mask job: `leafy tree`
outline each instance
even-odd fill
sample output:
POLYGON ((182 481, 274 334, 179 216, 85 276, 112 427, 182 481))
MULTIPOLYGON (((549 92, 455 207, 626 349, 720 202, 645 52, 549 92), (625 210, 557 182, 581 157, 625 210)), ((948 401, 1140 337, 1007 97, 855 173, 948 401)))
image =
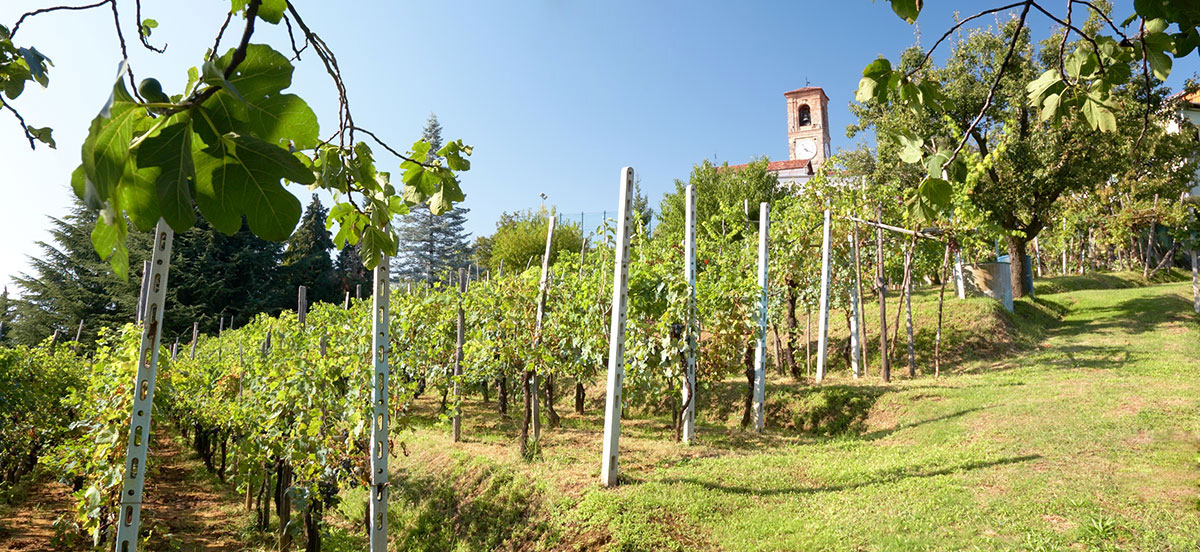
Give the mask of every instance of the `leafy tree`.
POLYGON ((312 199, 295 232, 288 238, 287 245, 282 258, 283 269, 287 275, 290 291, 294 293, 299 285, 307 286, 306 297, 310 303, 318 301, 335 302, 341 299, 334 271, 334 265, 329 253, 334 249, 332 237, 325 224, 328 212, 321 203, 317 195, 313 194, 312 199))
MULTIPOLYGON (((400 239, 400 246, 393 261, 393 275, 401 279, 427 282, 444 281, 459 268, 468 265, 471 254, 469 236, 464 227, 469 210, 456 206, 437 218, 426 205, 417 205, 399 219, 397 234, 400 239)), ((442 128, 435 115, 431 113, 421 138, 435 150, 441 147, 442 139, 441 134, 442 128)))
MULTIPOLYGON (((497 224, 497 230, 490 239, 491 251, 489 268, 497 271, 503 262, 505 272, 525 270, 527 266, 536 264, 544 253, 550 214, 544 207, 536 211, 527 210, 519 213, 503 213, 497 224)), ((557 224, 552 241, 552 263, 561 251, 579 252, 583 239, 579 226, 574 224, 557 224)))
POLYGON ((788 193, 779 184, 776 175, 767 170, 768 160, 764 157, 740 168, 731 168, 726 164, 719 167, 707 160, 693 168, 688 182, 675 180, 675 191, 665 195, 660 203, 659 212, 660 223, 655 229, 655 236, 677 241, 682 239, 685 207, 684 196, 686 185, 690 183, 695 187, 697 195, 697 218, 698 228, 713 228, 722 234, 757 225, 758 205, 762 202, 772 202, 788 193), (749 200, 750 210, 748 219, 743 207, 749 200), (710 226, 702 223, 711 221, 716 223, 710 226), (723 205, 737 208, 722 209, 723 205))
POLYGON ((11 331, 15 313, 16 302, 9 297, 9 291, 7 286, 4 286, 3 292, 0 296, 0 343, 5 343, 7 336, 11 331))

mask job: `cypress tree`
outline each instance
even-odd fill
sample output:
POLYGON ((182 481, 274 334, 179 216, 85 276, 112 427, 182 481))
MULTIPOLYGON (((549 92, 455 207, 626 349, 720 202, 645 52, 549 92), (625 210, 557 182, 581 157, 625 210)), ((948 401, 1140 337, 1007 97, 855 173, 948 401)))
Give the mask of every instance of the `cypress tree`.
MULTIPOLYGON (((435 216, 425 204, 412 207, 408 215, 401 216, 396 227, 400 241, 397 254, 391 263, 394 277, 401 280, 433 282, 450 279, 457 269, 470 264, 471 250, 470 235, 464 228, 468 209, 456 207, 440 216, 435 216)), ((423 139, 431 144, 431 151, 439 150, 442 144, 441 132, 442 128, 435 115, 431 113, 423 133, 423 139)))
POLYGON ((40 342, 58 330, 72 339, 81 319, 85 322, 81 337, 82 342, 93 343, 100 328, 134 322, 137 301, 140 293, 141 260, 149 258, 150 233, 130 229, 129 245, 131 270, 128 281, 123 281, 112 272, 108 263, 101 260, 94 250, 89 235, 98 215, 76 200, 69 214, 62 218, 50 218, 52 243, 37 241, 43 255, 30 258, 31 272, 21 274, 14 279, 21 291, 19 300, 15 301, 11 331, 5 323, 5 337, 12 342, 32 345, 40 342))

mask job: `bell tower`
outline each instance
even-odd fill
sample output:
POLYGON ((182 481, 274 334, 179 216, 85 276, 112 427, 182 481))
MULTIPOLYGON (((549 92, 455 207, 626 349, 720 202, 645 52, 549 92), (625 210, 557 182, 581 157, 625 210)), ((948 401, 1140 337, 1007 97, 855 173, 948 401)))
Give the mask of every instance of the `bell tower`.
POLYGON ((815 167, 819 167, 831 154, 827 107, 829 99, 821 87, 805 87, 785 93, 788 116, 788 151, 790 160, 807 160, 815 167))

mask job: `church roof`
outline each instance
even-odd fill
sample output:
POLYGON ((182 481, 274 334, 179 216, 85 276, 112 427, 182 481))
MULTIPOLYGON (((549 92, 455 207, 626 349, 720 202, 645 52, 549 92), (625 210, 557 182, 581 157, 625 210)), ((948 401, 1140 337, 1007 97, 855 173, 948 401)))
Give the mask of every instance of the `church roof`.
POLYGON ((1185 90, 1176 93, 1170 97, 1170 99, 1177 100, 1189 104, 1193 106, 1200 107, 1200 90, 1191 92, 1190 93, 1185 90))
POLYGON ((808 87, 804 87, 789 91, 783 95, 788 96, 815 91, 819 91, 822 95, 828 98, 824 91, 822 87, 814 87, 810 86, 808 87))
MULTIPOLYGON (((787 160, 783 161, 768 162, 767 171, 776 172, 783 170, 802 169, 808 169, 811 174, 812 170, 810 160, 787 160)), ((749 164, 741 164, 737 165, 731 165, 727 167, 723 167, 720 169, 740 170, 746 168, 749 164)))

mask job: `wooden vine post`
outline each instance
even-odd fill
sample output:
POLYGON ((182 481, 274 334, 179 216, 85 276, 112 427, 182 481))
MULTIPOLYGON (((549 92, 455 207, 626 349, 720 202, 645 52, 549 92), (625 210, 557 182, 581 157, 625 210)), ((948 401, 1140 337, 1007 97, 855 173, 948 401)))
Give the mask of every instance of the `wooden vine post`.
MULTIPOLYGON (((860 284, 858 272, 854 271, 854 283, 849 288, 850 302, 850 309, 849 324, 851 351, 851 365, 853 377, 857 379, 863 375, 862 356, 862 344, 860 338, 860 317, 859 292, 860 284)), ((853 234, 849 238, 851 248, 852 266, 858 266, 858 245, 853 234)), ((854 234, 858 234, 856 228, 854 234)))
POLYGON ((768 260, 769 206, 767 202, 760 203, 759 224, 758 261, 757 281, 759 286, 759 302, 757 316, 758 327, 755 354, 755 379, 753 395, 753 402, 755 431, 762 434, 765 424, 765 389, 768 291, 768 260))
MULTIPOLYGON (((880 313, 880 363, 881 377, 884 382, 890 382, 890 361, 887 346, 886 302, 887 286, 884 269, 883 240, 883 229, 880 225, 882 217, 882 206, 878 204, 876 220, 876 249, 877 285, 880 313)), ((956 262, 956 269, 961 298, 961 264, 956 262)))
MULTIPOLYGON (((550 260, 553 252, 552 243, 557 217, 553 208, 548 219, 546 241, 542 263, 537 308, 535 333, 533 345, 535 349, 541 345, 550 274, 550 260)), ((530 384, 527 393, 530 409, 529 415, 533 433, 533 441, 535 445, 540 442, 540 414, 538 393, 540 388, 540 379, 536 370, 531 370, 527 367, 526 381, 530 384)))
POLYGON ((195 359, 196 351, 196 347, 198 339, 198 321, 194 321, 193 324, 192 340, 190 346, 190 356, 193 361, 195 359))
POLYGON ((306 322, 306 315, 308 306, 307 295, 307 287, 302 285, 298 287, 298 298, 297 311, 298 321, 301 326, 304 326, 306 322))
POLYGON ((685 214, 684 273, 688 288, 688 303, 686 307, 685 336, 687 349, 686 360, 686 370, 682 394, 682 402, 685 406, 682 415, 682 441, 686 444, 691 444, 695 433, 695 406, 697 347, 696 278, 696 191, 694 185, 688 184, 685 190, 685 214))
POLYGON ((371 522, 369 536, 371 552, 387 552, 388 457, 389 453, 388 432, 389 423, 388 406, 388 387, 389 367, 388 363, 389 281, 389 259, 383 256, 374 270, 374 291, 372 299, 373 373, 373 411, 372 438, 370 447, 371 459, 371 480, 369 518, 371 522))
POLYGON ((467 269, 460 266, 458 274, 459 280, 459 294, 457 307, 456 340, 456 350, 453 373, 453 385, 454 415, 452 424, 453 442, 459 442, 461 437, 461 425, 462 417, 460 404, 461 400, 460 381, 462 374, 462 366, 465 326, 463 299, 467 289, 466 275, 467 269))
POLYGON ((819 304, 818 333, 818 344, 816 374, 815 380, 818 384, 823 380, 826 371, 827 353, 830 280, 830 262, 832 243, 831 212, 827 204, 824 214, 821 267, 821 282, 819 304))
POLYGON ((634 172, 631 167, 623 167, 621 171, 619 190, 619 208, 617 221, 614 266, 606 400, 605 405, 605 419, 601 473, 601 484, 607 488, 618 484, 618 462, 623 378, 628 275, 629 235, 632 207, 634 172))
POLYGON ((152 413, 156 373, 161 336, 160 332, 165 302, 173 236, 173 231, 165 221, 160 219, 156 227, 145 296, 145 323, 142 327, 128 441, 121 491, 115 547, 116 552, 137 552, 138 536, 152 413))

